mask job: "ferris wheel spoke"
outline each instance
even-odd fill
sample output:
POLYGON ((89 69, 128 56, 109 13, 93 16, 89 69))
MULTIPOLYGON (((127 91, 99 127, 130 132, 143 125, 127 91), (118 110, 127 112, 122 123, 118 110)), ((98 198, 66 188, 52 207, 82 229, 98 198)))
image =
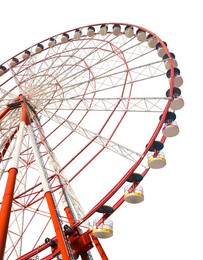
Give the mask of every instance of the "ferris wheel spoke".
MULTIPOLYGON (((138 97, 129 99, 130 98, 96 98, 92 99, 87 97, 81 98, 77 97, 75 98, 64 98, 62 106, 58 108, 58 103, 62 100, 58 98, 50 99, 41 99, 41 101, 45 100, 46 101, 50 101, 48 105, 45 110, 48 111, 55 111, 57 110, 62 111, 73 110, 73 107, 77 105, 74 104, 79 104, 76 111, 102 111, 100 112, 109 111, 113 111, 115 104, 117 104, 120 99, 122 101, 119 103, 117 111, 120 112, 126 111, 131 112, 157 112, 161 113, 167 100, 167 97, 152 97, 146 98, 138 97), (90 105, 91 102, 91 107, 90 105)), ((43 109, 43 106, 38 106, 38 110, 43 109)))
MULTIPOLYGON (((111 77, 116 79, 115 77, 116 75, 118 79, 127 72, 126 68, 117 72, 112 71, 110 75, 111 69, 105 71, 97 75, 92 75, 92 77, 86 81, 78 82, 71 83, 71 81, 75 81, 79 76, 90 69, 92 68, 88 67, 82 71, 77 72, 76 76, 72 75, 71 74, 68 78, 66 73, 65 75, 65 79, 59 77, 64 74, 64 71, 61 75, 53 73, 53 75, 58 77, 60 78, 60 84, 66 85, 63 89, 64 93, 67 89, 68 94, 71 90, 75 90, 76 87, 82 88, 82 86, 86 86, 86 84, 93 83, 97 80, 97 89, 92 91, 106 91, 112 88, 112 87, 117 88, 122 86, 122 84, 114 83, 110 85, 110 87, 104 82, 102 80, 106 80, 107 78, 111 79, 111 77)), ((131 75, 134 75, 132 79, 131 78, 129 83, 128 81, 126 84, 130 84, 149 79, 159 77, 165 75, 165 73, 161 70, 159 68, 162 62, 158 61, 150 64, 146 64, 138 67, 132 68, 130 68, 131 75)), ((124 66, 122 64, 116 67, 115 65, 113 70, 117 70, 120 66, 124 66)), ((74 98, 75 97, 74 93, 70 98, 74 98)), ((93 92, 90 92, 86 94, 90 94, 93 92)), ((60 68, 64 66, 62 64, 62 66, 60 68)), ((94 68, 94 64, 92 67, 94 68)))
POLYGON ((109 139, 95 133, 76 124, 57 115, 52 114, 52 113, 48 110, 46 114, 42 113, 45 117, 50 117, 56 122, 60 125, 62 125, 73 131, 78 134, 81 135, 90 140, 94 140, 94 142, 104 147, 121 156, 125 157, 125 158, 134 162, 138 160, 142 155, 130 149, 110 140, 109 139))
POLYGON ((1 101, 1 107, 3 103, 4 104, 3 106, 8 104, 8 102, 12 101, 10 100, 14 100, 18 97, 17 96, 6 90, 2 87, 0 88, 0 92, 2 95, 1 94, 1 98, 0 103, 1 101))

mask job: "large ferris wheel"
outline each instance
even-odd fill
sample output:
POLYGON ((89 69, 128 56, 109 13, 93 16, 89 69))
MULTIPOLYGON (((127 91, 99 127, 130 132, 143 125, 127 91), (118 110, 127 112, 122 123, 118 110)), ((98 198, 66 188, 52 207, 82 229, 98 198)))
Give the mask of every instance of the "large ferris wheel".
POLYGON ((180 91, 183 81, 174 53, 170 52, 165 42, 152 32, 140 26, 122 23, 105 23, 79 27, 53 36, 26 49, 0 65, 0 201, 1 205, 0 218, 0 259, 16 259, 20 260, 31 259, 96 259, 91 249, 96 248, 101 259, 109 259, 102 246, 102 239, 113 237, 113 223, 110 216, 124 203, 140 203, 145 199, 141 182, 151 168, 157 170, 167 165, 164 151, 165 139, 177 136, 179 129, 176 119, 176 112, 185 105, 180 91))

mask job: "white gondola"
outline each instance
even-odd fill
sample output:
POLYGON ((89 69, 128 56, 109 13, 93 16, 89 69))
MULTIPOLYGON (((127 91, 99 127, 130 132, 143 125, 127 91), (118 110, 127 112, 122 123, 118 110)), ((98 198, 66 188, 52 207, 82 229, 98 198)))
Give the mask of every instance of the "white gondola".
POLYGON ((38 43, 35 49, 36 54, 37 53, 41 53, 43 51, 44 47, 43 45, 39 43, 39 45, 38 43))
POLYGON ((108 26, 104 24, 105 25, 101 25, 100 28, 99 34, 102 34, 100 35, 105 36, 107 34, 108 30, 108 26))
POLYGON ((0 76, 1 76, 5 73, 6 69, 6 67, 1 65, 0 68, 0 76))
POLYGON ((170 69, 171 63, 172 62, 173 67, 176 68, 178 65, 177 60, 176 62, 175 55, 172 53, 170 53, 171 57, 171 60, 169 58, 167 54, 166 53, 163 57, 163 59, 165 66, 165 67, 168 71, 170 69))
POLYGON ((130 187, 132 187, 132 185, 127 185, 124 189, 124 199, 126 202, 134 204, 139 203, 144 201, 144 196, 143 187, 141 185, 137 185, 134 189, 130 187))
POLYGON ((173 137, 179 134, 179 129, 178 125, 176 121, 175 121, 168 123, 164 123, 163 125, 162 132, 164 136, 169 137, 173 137))
POLYGON ((89 37, 93 37, 95 33, 95 28, 93 26, 89 26, 91 27, 88 27, 87 32, 87 36, 89 37))
MULTIPOLYGON (((164 119, 163 123, 162 132, 165 137, 172 137, 176 136, 179 132, 179 128, 177 122, 175 121, 176 117, 176 114, 174 112, 170 111, 168 111, 164 119)), ((163 114, 158 118, 161 120, 163 115, 163 114)))
POLYGON ((156 37, 157 36, 154 36, 150 34, 147 36, 148 47, 149 46, 151 48, 155 48, 157 43, 158 43, 158 41, 156 37))
MULTIPOLYGON (((178 68, 174 68, 174 87, 178 88, 182 86, 183 84, 183 79, 181 75, 180 74, 180 70, 178 68)), ((170 81, 171 77, 171 69, 169 69, 166 74, 170 81)))
POLYGON ((18 59, 14 57, 14 58, 11 59, 10 63, 10 67, 15 67, 19 62, 19 60, 18 59))
POLYGON ((145 42, 147 38, 146 36, 146 32, 140 29, 139 28, 136 32, 137 36, 137 40, 140 42, 145 42))
POLYGON ((69 39, 69 35, 65 33, 61 36, 61 42, 63 43, 67 43, 69 39))
POLYGON ((125 35, 127 38, 131 38, 134 34, 134 30, 133 26, 126 26, 125 29, 125 35))
POLYGON ((116 25, 113 26, 113 31, 112 32, 114 36, 119 36, 121 33, 121 26, 116 24, 116 25))
POLYGON ((80 29, 76 29, 74 34, 74 38, 77 40, 79 40, 81 38, 82 32, 80 29))
MULTIPOLYGON (((180 88, 173 88, 173 93, 171 98, 172 98, 170 106, 170 109, 174 110, 178 110, 182 108, 184 105, 184 101, 181 95, 181 91, 180 88)), ((166 93, 167 98, 170 98, 170 89, 168 89, 166 93)))
POLYGON ((108 219, 104 220, 102 223, 97 226, 97 222, 100 220, 96 219, 95 219, 93 223, 93 225, 92 234, 98 238, 109 238, 113 236, 113 224, 112 220, 108 219))
POLYGON ((57 42, 56 43, 56 39, 52 38, 51 37, 48 43, 48 46, 51 47, 55 46, 57 42))
POLYGON ((174 82, 174 87, 181 87, 183 84, 183 79, 181 75, 177 75, 176 77, 175 75, 174 82))
POLYGON ((31 55, 30 51, 26 50, 23 54, 22 57, 24 60, 28 59, 31 55))
MULTIPOLYGON (((159 57, 163 58, 163 57, 166 53, 166 51, 162 44, 159 42, 156 44, 157 53, 159 57)), ((166 42, 163 42, 164 45, 167 46, 166 42)))
POLYGON ((177 110, 181 109, 184 105, 184 101, 182 97, 180 96, 178 97, 173 98, 172 102, 171 100, 170 108, 173 110, 177 110))
POLYGON ((148 162, 147 160, 148 164, 148 168, 149 167, 153 169, 158 169, 162 168, 166 165, 166 161, 164 153, 161 151, 159 151, 158 154, 157 154, 153 152, 148 152, 147 154, 148 162))

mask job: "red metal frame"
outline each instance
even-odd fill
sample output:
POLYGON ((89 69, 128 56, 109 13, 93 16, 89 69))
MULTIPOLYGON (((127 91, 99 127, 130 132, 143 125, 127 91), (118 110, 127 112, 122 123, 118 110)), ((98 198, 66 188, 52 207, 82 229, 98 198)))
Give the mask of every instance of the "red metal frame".
MULTIPOLYGON (((49 209, 51 217, 56 234, 55 241, 57 240, 57 246, 51 248, 52 253, 43 259, 45 260, 52 259, 56 256, 60 254, 62 255, 63 259, 71 259, 70 256, 67 245, 67 241, 70 244, 72 252, 76 257, 80 255, 83 260, 87 260, 88 256, 87 252, 93 247, 92 242, 94 242, 102 258, 103 259, 107 259, 106 255, 99 242, 97 238, 93 236, 91 232, 88 231, 80 235, 79 232, 73 232, 68 238, 64 233, 62 229, 51 192, 47 191, 44 195, 46 199, 49 209)), ((11 167, 8 172, 8 177, 1 209, 0 214, 0 259, 3 259, 5 248, 10 216, 17 173, 18 173, 18 169, 11 167)), ((30 124, 25 103, 25 99, 21 94, 16 101, 21 101, 22 113, 20 122, 25 122, 26 126, 30 124)), ((1 154, 1 160, 6 152, 12 139, 13 139, 18 130, 17 128, 10 137, 5 142, 3 151, 1 154)), ((64 210, 67 216, 69 222, 71 226, 74 226, 75 224, 71 211, 68 206, 64 210)), ((17 259, 21 260, 28 259, 36 254, 36 250, 32 250, 32 251, 23 256, 17 259)), ((44 250, 49 247, 46 243, 36 249, 38 253, 44 250)), ((10 107, 7 107, 0 115, 0 120, 10 111, 10 107)))
POLYGON ((1 208, 0 215, 0 231, 1 229, 0 236, 0 259, 3 259, 5 248, 9 222, 12 203, 14 191, 16 176, 18 172, 18 170, 14 168, 10 168, 8 172, 8 176, 7 183, 4 193, 4 196, 1 208))
MULTIPOLYGON (((15 184, 16 177, 18 170, 14 168, 10 168, 8 172, 8 176, 7 185, 5 190, 4 197, 0 214, 0 227, 1 231, 0 236, 0 257, 3 257, 8 229, 9 220, 15 184)), ((45 257, 44 260, 53 259, 57 254, 62 254, 63 259, 70 259, 70 257, 65 240, 67 239, 60 225, 55 206, 52 196, 51 192, 46 192, 45 195, 49 208, 51 216, 55 229, 58 245, 49 256, 45 257)), ((77 233, 77 239, 72 236, 68 239, 72 249, 73 254, 80 255, 82 258, 84 260, 88 259, 87 253, 92 247, 92 241, 93 241, 102 259, 104 260, 108 259, 98 239, 90 232, 85 235, 86 236, 92 239, 87 242, 84 239, 84 234, 77 233)), ((67 207, 64 209, 66 213, 69 222, 72 227, 77 227, 94 214, 97 209, 101 206, 105 204, 114 193, 124 184, 127 179, 133 172, 141 162, 143 158, 140 158, 131 168, 115 187, 78 223, 74 223, 73 217, 71 212, 69 208, 67 207)), ((170 104, 170 100, 167 106, 160 121, 158 126, 146 148, 144 154, 148 152, 149 147, 151 146, 159 132, 163 123, 165 117, 164 116, 167 112, 170 104)), ((45 250, 49 245, 45 244, 35 250, 33 250, 25 255, 17 259, 21 260, 28 259, 33 256, 38 252, 45 250)), ((22 110, 22 114, 21 121, 25 122, 28 126, 29 122, 26 110, 26 107, 24 101, 24 99, 21 95, 19 98, 22 102, 21 101, 22 110)), ((4 155, 10 143, 17 131, 16 129, 10 139, 5 142, 4 155)), ((113 206, 114 211, 124 202, 123 195, 118 202, 113 206)), ((98 222, 98 224, 102 222, 110 216, 114 212, 104 214, 98 222)), ((9 112, 10 108, 9 107, 1 113, 1 119, 9 112)), ((148 170, 147 168, 142 175, 145 176, 148 170)), ((166 138, 163 137, 161 142, 164 142, 166 138)))
MULTIPOLYGON (((5 249, 6 241, 8 230, 9 223, 11 210, 13 197, 14 193, 15 183, 18 170, 12 166, 11 167, 8 171, 8 177, 3 199, 0 214, 0 231, 1 229, 0 236, 0 259, 3 259, 3 257, 5 249)), ((23 102, 21 103, 22 107, 22 111, 21 122, 25 122, 27 124, 29 121, 27 116, 26 107, 24 103, 23 102)), ((6 115, 9 111, 11 107, 7 107, 1 115, 0 119, 1 118, 6 115)), ((22 98, 20 95, 19 99, 21 99, 22 98)), ((9 145, 9 143, 6 144, 9 145)))
MULTIPOLYGON (((53 194, 49 191, 44 194, 46 199, 57 236, 51 239, 57 240, 58 244, 56 247, 51 249, 51 254, 43 259, 45 260, 52 259, 58 254, 62 254, 63 259, 70 259, 70 257, 67 246, 67 242, 70 243, 73 254, 80 255, 83 260, 88 259, 87 252, 93 247, 92 243, 93 241, 101 257, 101 259, 106 260, 108 259, 98 239, 94 236, 90 230, 82 234, 77 233, 77 228, 80 225, 96 212, 96 210, 106 203, 120 188, 135 170, 141 162, 156 138, 161 129, 170 105, 171 100, 169 99, 164 111, 161 119, 156 129, 146 147, 142 157, 137 161, 123 177, 101 201, 86 214, 80 222, 75 223, 71 211, 67 206, 64 210, 71 227, 76 228, 76 231, 67 237, 61 227, 52 195, 53 194)), ((18 169, 11 167, 8 172, 8 177, 1 209, 0 214, 0 259, 3 259, 9 222, 10 215, 15 185, 16 177, 18 173, 18 169)), ((36 249, 34 249, 25 255, 18 258, 18 260, 23 260, 28 259, 33 256, 49 247, 50 246, 45 243, 36 249)), ((21 94, 16 101, 21 101, 22 113, 21 122, 25 122, 26 126, 30 124, 24 101, 24 98, 21 94)), ((5 154, 11 142, 18 130, 17 128, 10 137, 10 138, 6 140, 3 151, 0 155, 0 162, 5 154)), ((171 69, 170 90, 170 95, 172 97, 174 81, 174 71, 171 69)), ((115 212, 121 205, 124 200, 123 195, 113 207, 115 212)), ((113 212, 104 214, 98 222, 98 224, 102 222, 110 216, 113 212)), ((10 107, 7 107, 0 115, 0 120, 10 111, 10 107)), ((172 57, 171 56, 167 48, 161 40, 157 37, 164 48, 169 58, 172 57)), ((142 174, 143 178, 146 175, 149 169, 146 169, 142 174)), ((166 138, 162 136, 161 142, 164 143, 166 138)), ((173 67, 172 60, 170 58, 171 68, 173 67)), ((139 27, 138 28, 146 30, 146 29, 139 27)), ((150 34, 154 34, 151 31, 150 34)))

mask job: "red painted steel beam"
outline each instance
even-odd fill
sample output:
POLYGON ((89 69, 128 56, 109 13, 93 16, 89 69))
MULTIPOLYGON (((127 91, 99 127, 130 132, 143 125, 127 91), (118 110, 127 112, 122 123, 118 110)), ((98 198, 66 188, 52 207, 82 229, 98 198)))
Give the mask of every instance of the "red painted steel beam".
POLYGON ((10 168, 8 172, 8 178, 4 194, 2 205, 0 213, 0 259, 3 259, 6 242, 7 235, 9 223, 11 207, 12 205, 13 195, 15 186, 15 182, 18 171, 16 168, 10 168))
POLYGON ((55 230, 58 242, 59 248, 60 248, 63 259, 67 259, 66 260, 70 259, 69 253, 66 245, 65 238, 65 237, 61 228, 58 217, 55 206, 51 193, 49 191, 45 193, 45 197, 47 201, 51 216, 52 220, 55 230))
POLYGON ((6 139, 4 144, 4 148, 0 154, 0 162, 1 162, 8 149, 10 144, 18 130, 18 128, 17 128, 10 137, 6 139))
POLYGON ((94 243, 97 249, 99 254, 100 254, 102 260, 108 260, 108 258, 104 250, 99 241, 97 237, 92 234, 92 230, 90 233, 90 237, 91 236, 94 243))
MULTIPOLYGON (((11 210, 14 192, 15 186, 16 178, 18 171, 17 166, 16 168, 17 162, 16 164, 18 155, 16 158, 14 153, 15 162, 12 163, 14 163, 8 171, 8 177, 5 190, 4 189, 4 193, 0 215, 0 259, 3 259, 6 243, 7 236, 9 224, 11 210)), ((28 123, 28 120, 26 108, 24 103, 23 102, 21 103, 22 107, 21 122, 28 123)), ((1 114, 1 118, 7 114, 10 109, 9 107, 1 114)), ((18 147, 17 149, 20 149, 20 145, 16 146, 18 147)), ((22 127, 22 131, 21 134, 23 132, 23 128, 22 127)), ((18 150, 17 153, 21 152, 18 150)))

